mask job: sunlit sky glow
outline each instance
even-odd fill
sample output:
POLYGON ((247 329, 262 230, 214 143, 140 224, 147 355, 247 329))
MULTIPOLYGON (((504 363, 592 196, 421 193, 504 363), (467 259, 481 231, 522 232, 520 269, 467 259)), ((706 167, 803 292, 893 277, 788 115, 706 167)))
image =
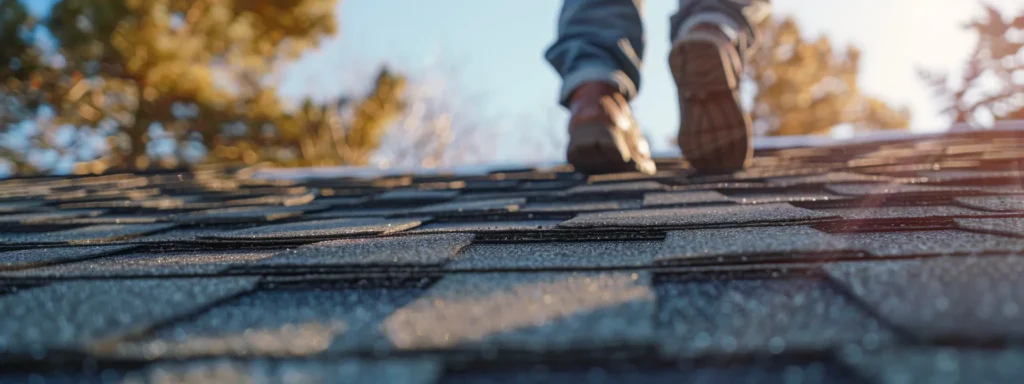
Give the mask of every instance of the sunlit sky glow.
MULTIPOLYGON (((550 0, 485 1, 473 0, 345 0, 341 8, 341 36, 325 42, 319 51, 310 54, 290 70, 284 91, 291 96, 307 94, 324 97, 346 90, 359 90, 377 63, 386 62, 395 67, 415 73, 427 72, 455 77, 457 95, 482 96, 479 103, 506 128, 495 134, 563 137, 562 133, 546 131, 564 129, 565 113, 554 105, 559 80, 543 59, 543 51, 552 41, 560 1, 550 0)), ((974 38, 959 27, 982 11, 980 3, 969 0, 859 0, 855 1, 775 0, 776 15, 794 15, 809 36, 827 33, 836 45, 856 44, 863 49, 861 89, 894 104, 910 106, 914 116, 911 127, 916 131, 944 130, 949 120, 937 114, 939 108, 915 73, 917 67, 955 71, 971 49, 974 38)), ((655 149, 664 149, 677 126, 676 98, 664 55, 669 50, 668 18, 677 5, 673 0, 649 0, 646 15, 648 38, 644 85, 634 105, 638 118, 650 136, 655 149)), ((1015 0, 992 0, 992 4, 1016 11, 1015 0)))

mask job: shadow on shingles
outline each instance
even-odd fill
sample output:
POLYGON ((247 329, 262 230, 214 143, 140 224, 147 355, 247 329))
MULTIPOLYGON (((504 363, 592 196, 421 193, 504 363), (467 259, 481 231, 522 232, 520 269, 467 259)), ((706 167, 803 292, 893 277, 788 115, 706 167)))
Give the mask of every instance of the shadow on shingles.
POLYGON ((6 281, 0 280, 0 296, 10 294, 14 294, 22 291, 39 287, 43 286, 47 284, 46 282, 38 281, 33 282, 29 281, 6 281))
POLYGON ((863 382, 843 365, 829 359, 818 363, 822 356, 799 358, 767 358, 677 362, 663 361, 647 356, 617 361, 604 355, 594 359, 573 359, 569 356, 559 356, 553 361, 544 360, 516 366, 494 363, 490 366, 475 365, 467 368, 449 369, 441 382, 446 384, 467 383, 503 383, 522 382, 551 384, 572 383, 646 383, 657 384, 696 383, 769 383, 798 382, 808 384, 832 383, 839 384, 850 384, 863 382))

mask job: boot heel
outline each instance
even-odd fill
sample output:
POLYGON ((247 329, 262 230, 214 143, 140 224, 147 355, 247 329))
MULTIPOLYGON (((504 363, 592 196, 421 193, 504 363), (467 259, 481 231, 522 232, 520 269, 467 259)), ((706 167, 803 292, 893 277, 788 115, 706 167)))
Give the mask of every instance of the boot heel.
POLYGON ((677 85, 680 111, 680 125, 677 141, 684 156, 697 171, 704 173, 731 173, 742 169, 749 165, 753 152, 751 140, 752 132, 752 123, 742 107, 738 93, 739 79, 734 67, 739 56, 732 47, 710 40, 695 39, 677 42, 670 55, 669 62, 677 85))

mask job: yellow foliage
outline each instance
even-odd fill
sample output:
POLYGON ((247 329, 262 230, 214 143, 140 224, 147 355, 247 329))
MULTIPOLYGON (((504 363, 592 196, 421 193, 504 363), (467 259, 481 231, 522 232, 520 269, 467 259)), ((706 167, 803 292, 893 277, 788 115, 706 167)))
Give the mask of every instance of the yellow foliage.
POLYGON ((17 0, 1 0, 0 36, 6 42, 0 49, 0 60, 18 59, 25 63, 19 72, 1 66, 0 96, 15 96, 30 112, 13 117, 7 124, 33 118, 34 108, 45 103, 57 113, 46 129, 55 129, 63 125, 94 127, 110 123, 118 129, 107 138, 111 149, 99 159, 84 159, 75 168, 76 172, 99 172, 113 167, 132 168, 181 165, 179 151, 197 141, 205 148, 206 161, 253 163, 268 161, 292 165, 365 164, 379 145, 384 130, 401 113, 405 79, 385 70, 377 77, 373 90, 365 98, 342 105, 307 105, 295 112, 283 106, 276 89, 265 80, 284 61, 294 58, 337 30, 335 13, 340 0, 62 0, 56 3, 44 25, 59 43, 57 53, 66 64, 59 67, 40 64, 38 48, 18 38, 19 28, 33 22, 17 0), (173 153, 150 158, 150 133, 154 124, 175 141, 173 153))
POLYGON ((281 124, 283 139, 295 142, 302 156, 291 163, 294 165, 309 166, 317 166, 347 164, 354 165, 365 165, 374 151, 380 146, 380 140, 387 127, 398 118, 403 107, 402 97, 407 79, 384 69, 378 75, 375 86, 369 95, 352 107, 352 118, 344 119, 342 115, 344 106, 315 105, 308 99, 296 114, 283 116, 281 124))
POLYGON ((862 95, 857 85, 860 51, 855 47, 848 47, 844 54, 836 54, 828 37, 821 37, 813 41, 806 40, 794 19, 787 18, 780 20, 767 19, 758 26, 763 39, 760 50, 752 56, 750 75, 757 87, 754 103, 753 119, 767 125, 768 135, 809 135, 826 134, 835 126, 849 124, 865 129, 906 129, 909 123, 909 112, 905 109, 895 109, 876 99, 862 95))

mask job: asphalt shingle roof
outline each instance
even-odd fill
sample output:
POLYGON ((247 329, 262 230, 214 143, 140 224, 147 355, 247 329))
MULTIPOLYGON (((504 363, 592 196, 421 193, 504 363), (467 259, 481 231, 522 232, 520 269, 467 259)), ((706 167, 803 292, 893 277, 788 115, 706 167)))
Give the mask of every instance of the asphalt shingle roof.
POLYGON ((753 168, 730 175, 693 175, 683 161, 661 157, 657 175, 623 174, 583 176, 564 166, 399 174, 322 170, 314 172, 206 169, 188 172, 0 180, 0 382, 333 382, 457 383, 462 382, 618 382, 971 383, 1020 381, 1024 334, 1024 171, 1024 132, 986 131, 811 147, 782 146, 759 150, 753 168))

